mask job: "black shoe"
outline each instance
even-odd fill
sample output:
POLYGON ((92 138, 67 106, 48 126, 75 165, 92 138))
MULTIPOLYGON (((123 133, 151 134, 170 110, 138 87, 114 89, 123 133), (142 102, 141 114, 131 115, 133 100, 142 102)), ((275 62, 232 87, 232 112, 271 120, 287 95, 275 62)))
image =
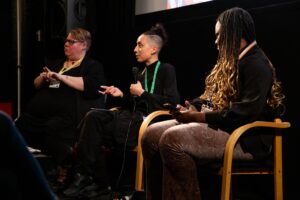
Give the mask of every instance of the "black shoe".
POLYGON ((93 199, 97 197, 108 195, 110 195, 111 190, 110 187, 105 187, 101 186, 96 183, 92 183, 92 184, 87 186, 81 190, 78 196, 79 196, 79 199, 93 199))
POLYGON ((91 185, 93 181, 91 177, 90 176, 86 176, 78 174, 77 173, 75 179, 71 184, 63 193, 64 196, 67 197, 77 197, 82 189, 89 185, 91 185))
POLYGON ((58 193, 58 194, 62 192, 66 189, 67 189, 67 185, 68 186, 64 181, 63 183, 59 182, 54 182, 56 183, 51 183, 50 187, 52 188, 53 192, 58 193))

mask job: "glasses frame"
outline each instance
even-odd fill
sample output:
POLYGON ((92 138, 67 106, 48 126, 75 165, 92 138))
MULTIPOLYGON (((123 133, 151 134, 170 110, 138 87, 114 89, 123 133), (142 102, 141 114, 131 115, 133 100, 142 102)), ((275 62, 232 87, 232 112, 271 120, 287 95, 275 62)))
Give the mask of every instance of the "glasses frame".
POLYGON ((68 43, 70 45, 74 45, 74 44, 82 41, 70 39, 65 39, 64 42, 64 43, 68 43))

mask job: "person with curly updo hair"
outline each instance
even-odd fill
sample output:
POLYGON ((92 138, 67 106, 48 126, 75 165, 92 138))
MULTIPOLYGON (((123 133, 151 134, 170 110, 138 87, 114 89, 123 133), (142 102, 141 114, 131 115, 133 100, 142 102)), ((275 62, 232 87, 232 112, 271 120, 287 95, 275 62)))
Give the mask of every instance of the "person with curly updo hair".
MULTIPOLYGON (((221 163, 226 143, 232 131, 242 125, 258 120, 272 121, 284 112, 283 96, 281 84, 276 77, 275 69, 263 51, 257 43, 256 38, 254 22, 250 14, 242 8, 234 7, 221 13, 217 19, 215 27, 216 43, 219 52, 216 64, 206 78, 204 93, 194 100, 185 102, 185 106, 177 105, 178 110, 172 112, 174 119, 155 123, 148 127, 142 139, 142 148, 146 169, 146 200, 168 200, 181 199, 189 200, 202 199, 197 175, 205 165, 212 163, 221 163)), ((265 160, 272 150, 272 135, 261 134, 260 130, 254 130, 258 133, 245 135, 235 148, 234 159, 251 160, 249 159, 265 160)))

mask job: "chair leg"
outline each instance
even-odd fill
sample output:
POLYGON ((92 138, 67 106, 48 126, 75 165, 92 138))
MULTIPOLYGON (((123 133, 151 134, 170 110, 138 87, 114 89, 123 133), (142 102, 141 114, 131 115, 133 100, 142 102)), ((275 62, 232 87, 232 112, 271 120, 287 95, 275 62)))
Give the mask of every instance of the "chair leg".
POLYGON ((230 171, 228 172, 223 174, 222 177, 222 187, 221 196, 221 200, 230 200, 231 192, 231 173, 230 171))
POLYGON ((143 191, 143 158, 141 149, 138 149, 137 153, 136 174, 136 178, 135 187, 136 191, 143 191))
POLYGON ((280 172, 276 172, 276 174, 274 174, 274 190, 275 200, 282 200, 283 198, 283 190, 282 175, 280 172))
POLYGON ((283 186, 282 167, 282 137, 277 135, 275 137, 275 141, 274 146, 276 147, 274 153, 274 159, 275 157, 274 164, 274 195, 275 195, 274 199, 277 200, 282 200, 283 198, 283 186))

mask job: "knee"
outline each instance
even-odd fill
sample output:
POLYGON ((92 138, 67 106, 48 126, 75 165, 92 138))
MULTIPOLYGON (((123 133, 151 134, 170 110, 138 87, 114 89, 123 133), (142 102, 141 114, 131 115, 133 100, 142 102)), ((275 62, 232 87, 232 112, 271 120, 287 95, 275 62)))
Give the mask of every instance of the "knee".
POLYGON ((172 162, 176 160, 176 158, 180 157, 184 152, 183 147, 182 149, 181 139, 182 139, 178 134, 177 132, 171 129, 168 129, 161 138, 159 142, 159 148, 161 156, 165 163, 166 162, 172 162))
POLYGON ((91 119, 95 117, 97 112, 96 110, 91 110, 89 111, 85 114, 84 120, 85 119, 86 120, 91 119))
POLYGON ((94 121, 97 121, 97 111, 93 110, 91 110, 87 112, 82 120, 82 123, 86 123, 84 124, 90 123, 94 123, 94 121))
POLYGON ((172 146, 172 147, 177 148, 180 146, 180 137, 174 129, 170 128, 171 129, 166 130, 162 137, 161 138, 159 142, 159 148, 163 150, 166 150, 172 146))
POLYGON ((13 130, 12 132, 13 123, 12 119, 5 113, 1 111, 0 112, 0 129, 1 139, 4 136, 5 137, 9 136, 12 137, 11 133, 12 135, 14 132, 13 130))
POLYGON ((2 111, 0 111, 0 121, 1 125, 3 125, 6 124, 4 125, 12 124, 12 120, 9 115, 2 111))
POLYGON ((155 154, 158 152, 158 145, 161 135, 162 134, 158 132, 154 126, 149 126, 146 130, 142 137, 141 142, 142 149, 144 157, 149 158, 150 158, 155 154))

